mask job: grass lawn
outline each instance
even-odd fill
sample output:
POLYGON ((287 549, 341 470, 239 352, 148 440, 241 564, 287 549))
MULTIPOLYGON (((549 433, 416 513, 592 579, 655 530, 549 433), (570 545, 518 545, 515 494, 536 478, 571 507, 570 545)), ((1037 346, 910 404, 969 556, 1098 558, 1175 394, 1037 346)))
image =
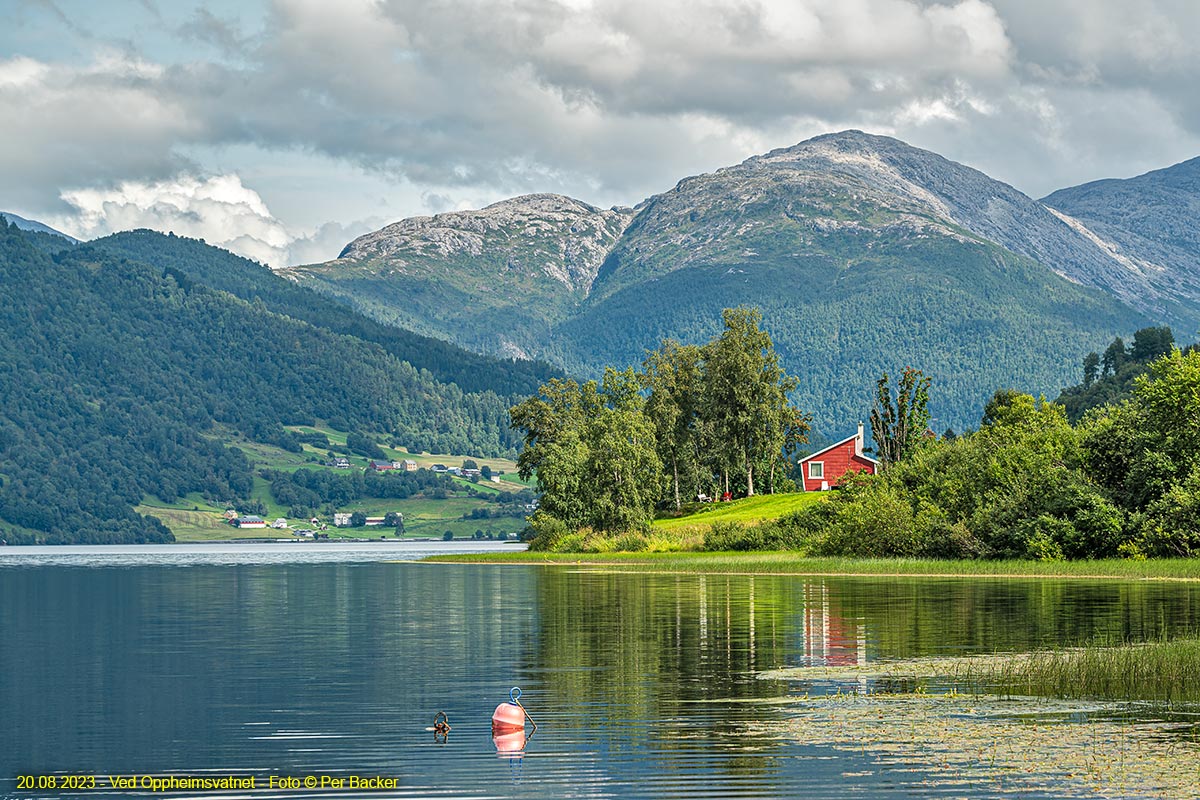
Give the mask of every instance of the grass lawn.
POLYGON ((825 495, 817 492, 802 492, 789 494, 761 495, 725 503, 709 503, 690 506, 696 512, 677 517, 666 517, 655 520, 653 526, 658 530, 672 531, 701 526, 708 526, 716 522, 730 522, 751 523, 778 518, 790 512, 825 499, 825 495))

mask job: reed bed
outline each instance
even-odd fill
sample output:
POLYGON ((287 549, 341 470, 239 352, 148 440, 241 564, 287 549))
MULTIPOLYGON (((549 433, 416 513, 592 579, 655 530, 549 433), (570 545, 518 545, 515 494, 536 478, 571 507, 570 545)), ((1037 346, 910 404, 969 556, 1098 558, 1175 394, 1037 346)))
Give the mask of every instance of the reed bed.
POLYGON ((1085 698, 1170 704, 1200 702, 1200 637, 1111 647, 1100 646, 1040 651, 1016 656, 973 660, 965 659, 951 671, 951 677, 976 691, 995 692, 1011 696, 1034 696, 1073 699, 1085 698))

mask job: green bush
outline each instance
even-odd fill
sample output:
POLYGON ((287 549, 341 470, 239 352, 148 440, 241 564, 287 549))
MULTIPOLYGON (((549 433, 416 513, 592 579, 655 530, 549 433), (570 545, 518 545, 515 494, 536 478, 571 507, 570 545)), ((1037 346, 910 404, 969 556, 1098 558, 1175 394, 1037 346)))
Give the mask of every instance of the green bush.
POLYGON ((877 486, 867 485, 851 493, 842 494, 843 500, 835 504, 835 517, 813 544, 816 554, 829 556, 882 557, 912 557, 920 554, 920 546, 913 509, 907 499, 896 489, 881 483, 877 486))
POLYGON ((717 522, 705 533, 703 546, 705 550, 712 551, 789 550, 801 550, 808 541, 803 528, 780 520, 762 522, 756 525, 750 526, 735 522, 717 522))
POLYGON ((704 549, 711 551, 740 551, 761 549, 759 539, 751 533, 752 529, 740 523, 734 522, 715 522, 705 534, 704 539, 704 549))
POLYGON ((565 523, 557 518, 539 510, 530 519, 526 536, 530 551, 555 552, 561 551, 559 546, 561 541, 569 535, 569 531, 565 523))
POLYGON ((649 545, 646 535, 636 532, 629 532, 620 535, 613 540, 613 550, 620 552, 642 552, 648 549, 649 545))
POLYGON ((1139 519, 1135 541, 1141 551, 1152 557, 1191 557, 1200 555, 1200 467, 1196 467, 1184 481, 1173 486, 1150 505, 1139 519))

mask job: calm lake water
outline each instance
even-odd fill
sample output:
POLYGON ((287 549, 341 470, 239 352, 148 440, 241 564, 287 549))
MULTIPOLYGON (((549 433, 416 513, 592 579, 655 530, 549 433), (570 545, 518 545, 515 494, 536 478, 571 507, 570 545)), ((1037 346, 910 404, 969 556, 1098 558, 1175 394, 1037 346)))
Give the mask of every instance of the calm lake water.
MULTIPOLYGON (((259 788, 223 797, 694 797, 739 798, 806 796, 923 797, 941 791, 920 786, 920 776, 870 769, 871 756, 791 743, 762 725, 789 716, 787 697, 838 690, 821 682, 764 680, 756 673, 783 666, 850 664, 932 655, 958 655, 1093 641, 1150 639, 1200 629, 1200 589, 1189 583, 689 576, 613 573, 571 568, 396 563, 397 551, 335 549, 258 553, 236 547, 165 549, 165 566, 138 549, 119 555, 53 548, 51 554, 0 552, 0 715, 6 731, 0 753, 0 797, 63 796, 71 792, 17 791, 16 775, 255 774, 259 788), (497 751, 488 718, 515 684, 538 727, 520 757, 497 751), (394 790, 314 792, 264 787, 268 775, 394 776, 394 790), (438 710, 447 713, 453 729, 443 743, 428 730, 438 710)), ((958 786, 945 796, 992 796, 958 786)), ((125 796, 98 790, 81 796, 125 796)))

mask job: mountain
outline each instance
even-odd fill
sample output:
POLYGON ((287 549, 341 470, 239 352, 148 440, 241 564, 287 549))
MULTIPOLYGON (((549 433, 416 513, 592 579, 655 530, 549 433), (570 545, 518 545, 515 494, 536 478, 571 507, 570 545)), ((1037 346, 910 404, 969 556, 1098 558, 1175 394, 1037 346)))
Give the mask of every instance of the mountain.
POLYGON ((897 234, 910 239, 928 236, 994 245, 1037 262, 1073 282, 1105 289, 1127 303, 1153 314, 1168 310, 1141 275, 1067 220, 1021 192, 978 171, 888 137, 849 131, 817 137, 798 145, 750 158, 741 164, 681 181, 675 188, 644 203, 605 266, 615 280, 600 281, 609 293, 630 282, 697 263, 749 260, 787 244, 787 253, 835 255, 845 236, 897 234))
POLYGON ((286 270, 287 277, 349 299, 366 312, 483 351, 524 353, 548 359, 571 371, 594 376, 602 366, 635 364, 665 336, 698 343, 718 332, 721 308, 741 304, 759 306, 787 369, 802 380, 795 400, 814 414, 818 437, 838 437, 869 412, 872 385, 879 375, 911 364, 934 377, 933 406, 938 426, 974 427, 984 402, 997 387, 1008 385, 1053 396, 1073 378, 1084 353, 1151 321, 1187 319, 1188 313, 1084 225, 977 171, 891 138, 850 131, 819 137, 707 174, 687 178, 631 210, 602 211, 570 199, 542 195, 515 199, 478 211, 406 220, 356 241, 335 261, 286 270), (586 252, 574 274, 549 255, 586 252), (539 224, 548 206, 553 222, 539 224), (488 325, 485 338, 472 325, 488 325))
POLYGON ((1043 203, 1076 219, 1110 243, 1114 256, 1127 262, 1144 277, 1145 282, 1156 294, 1172 297, 1194 310, 1200 309, 1200 195, 1200 157, 1133 178, 1101 180, 1057 191, 1043 199, 1043 203))
POLYGON ((300 441, 283 426, 338 419, 338 429, 384 434, 397 445, 440 452, 511 454, 519 440, 508 427, 507 410, 513 399, 490 392, 465 392, 398 358, 382 344, 351 336, 273 311, 259 295, 249 301, 208 286, 154 257, 130 259, 93 245, 75 246, 51 256, 31 241, 32 235, 0 222, 0 283, 18 302, 0 305, 0 354, 4 391, 0 393, 0 540, 67 542, 165 541, 172 535, 157 521, 132 510, 149 495, 170 503, 196 491, 217 502, 237 502, 248 498, 256 477, 242 452, 227 445, 236 437, 300 451, 300 441))
POLYGON ((270 311, 312 324, 316 327, 377 344, 393 356, 429 373, 438 382, 455 384, 465 392, 491 391, 504 396, 527 396, 552 377, 563 377, 563 372, 543 362, 506 358, 500 359, 474 353, 444 341, 385 324, 305 287, 275 275, 269 268, 198 240, 141 229, 115 234, 89 242, 89 246, 159 267, 177 270, 191 280, 231 294, 249 302, 262 302, 270 311))
POLYGON ((79 243, 80 241, 40 222, 26 219, 10 212, 0 212, 0 218, 22 230, 48 234, 60 237, 73 244, 79 243))
POLYGON ((567 317, 588 296, 601 264, 633 215, 628 209, 603 210, 560 195, 535 194, 502 201, 480 210, 406 219, 354 240, 342 251, 332 272, 321 265, 288 269, 282 273, 328 293, 351 299, 356 306, 384 321, 393 322, 417 332, 449 339, 482 351, 524 357, 541 350, 540 343, 550 331, 546 323, 567 317))

